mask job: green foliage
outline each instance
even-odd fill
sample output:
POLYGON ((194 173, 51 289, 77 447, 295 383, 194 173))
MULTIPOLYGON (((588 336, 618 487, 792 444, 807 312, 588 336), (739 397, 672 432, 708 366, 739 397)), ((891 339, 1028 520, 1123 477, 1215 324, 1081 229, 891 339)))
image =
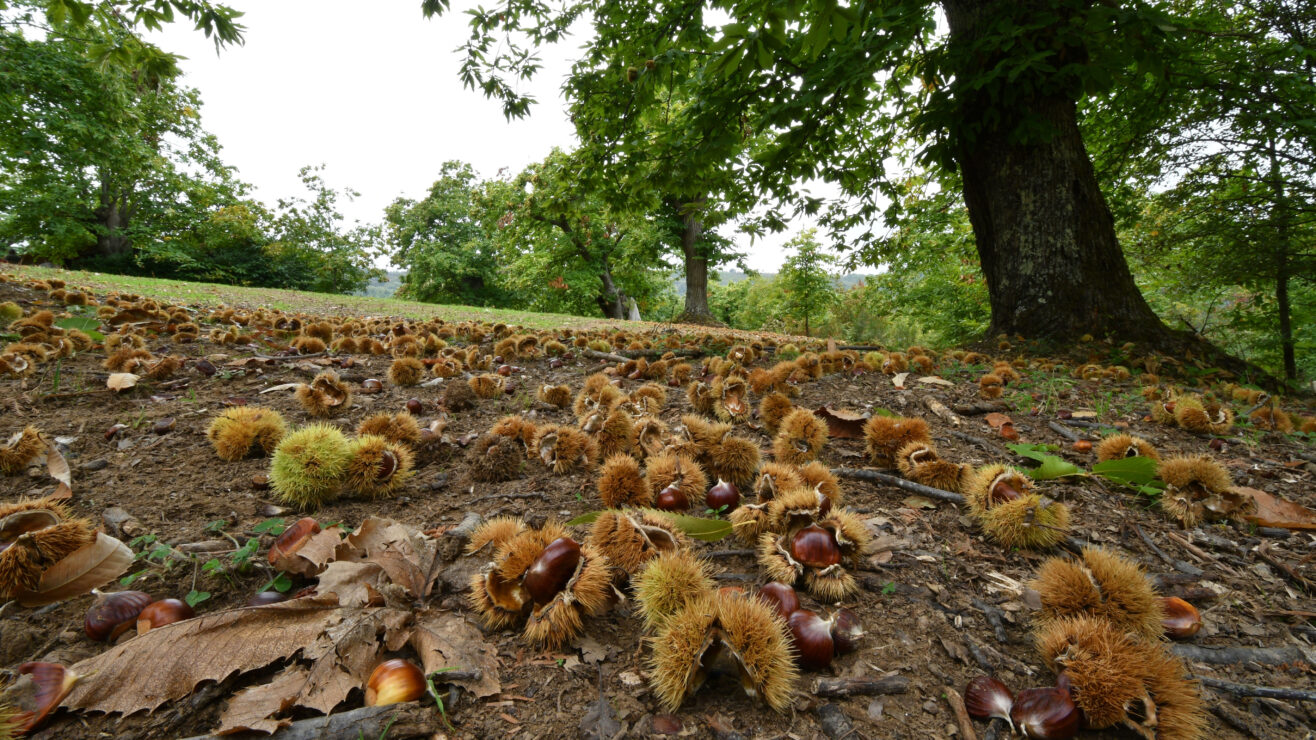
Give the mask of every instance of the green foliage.
POLYGON ((816 239, 816 232, 810 228, 785 244, 795 252, 786 258, 778 278, 784 295, 784 308, 792 316, 803 321, 805 336, 810 335, 811 319, 818 316, 836 301, 836 277, 827 269, 835 263, 835 258, 824 252, 816 239))
POLYGON ((1057 456, 1050 453, 1056 449, 1051 445, 1018 443, 1005 445, 1016 454, 1040 462, 1039 466, 1026 471, 1028 475, 1036 480, 1045 480, 1083 474, 1081 469, 1057 456))
POLYGON ((383 270, 374 266, 374 259, 385 254, 381 227, 356 225, 349 229, 344 226, 344 218, 337 208, 338 199, 353 200, 358 194, 348 188, 339 193, 326 185, 320 173, 321 167, 303 167, 299 172, 300 178, 312 197, 309 201, 299 197, 278 200, 278 208, 270 223, 271 242, 263 250, 284 277, 283 287, 331 293, 353 293, 362 291, 371 279, 383 276, 383 270))

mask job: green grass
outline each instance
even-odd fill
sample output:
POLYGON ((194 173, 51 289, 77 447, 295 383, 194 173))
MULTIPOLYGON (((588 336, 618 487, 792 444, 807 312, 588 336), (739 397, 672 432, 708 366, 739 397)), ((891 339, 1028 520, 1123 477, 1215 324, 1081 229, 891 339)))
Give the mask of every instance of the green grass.
MULTIPOLYGON (((71 289, 85 288, 98 293, 117 291, 142 294, 164 301, 195 307, 229 306, 250 308, 261 307, 320 315, 366 316, 387 316, 421 320, 438 317, 446 321, 475 320, 489 322, 503 322, 536 329, 574 328, 581 329, 609 326, 621 326, 623 322, 588 317, 453 305, 430 304, 393 298, 380 298, 213 284, 6 264, 0 271, 23 278, 44 279, 63 279, 71 289)), ((624 322, 628 328, 635 329, 650 322, 624 322)))

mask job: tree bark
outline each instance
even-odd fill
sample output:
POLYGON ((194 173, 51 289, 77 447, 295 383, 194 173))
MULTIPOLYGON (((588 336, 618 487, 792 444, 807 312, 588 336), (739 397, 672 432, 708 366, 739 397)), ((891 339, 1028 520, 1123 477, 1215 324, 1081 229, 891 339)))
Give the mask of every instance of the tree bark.
POLYGON ((686 287, 683 312, 676 320, 681 323, 720 324, 711 313, 708 300, 708 255, 698 242, 704 230, 695 209, 705 199, 701 197, 693 200, 669 198, 666 204, 675 211, 681 220, 682 226, 680 237, 683 258, 686 287))
POLYGON ((1290 226, 1290 205, 1278 160, 1275 141, 1272 136, 1268 141, 1271 188, 1274 194, 1273 210, 1276 227, 1276 260, 1275 271, 1278 324, 1285 380, 1292 381, 1297 378, 1295 346, 1291 322, 1291 303, 1289 293, 1289 283, 1290 275, 1289 256, 1292 234, 1290 226))
POLYGON ((100 207, 95 211, 102 232, 98 234, 96 252, 98 256, 112 257, 127 251, 131 246, 123 231, 126 226, 126 217, 121 208, 120 202, 108 183, 103 182, 100 187, 100 207))
MULTIPOLYGON (((1086 335, 1111 335, 1124 339, 1160 340, 1175 334, 1152 312, 1132 278, 1115 233, 1114 224, 1078 128, 1075 101, 1067 97, 1038 95, 1006 111, 987 94, 957 90, 962 113, 956 158, 962 174, 963 191, 989 293, 992 319, 989 332, 1068 342, 1086 335), (1020 142, 1016 127, 1024 120, 1049 127, 1051 134, 1020 142)), ((944 0, 952 42, 967 47, 990 30, 989 26, 1014 0, 944 0)), ((964 56, 980 67, 955 71, 966 79, 987 71, 999 61, 988 55, 964 56)))

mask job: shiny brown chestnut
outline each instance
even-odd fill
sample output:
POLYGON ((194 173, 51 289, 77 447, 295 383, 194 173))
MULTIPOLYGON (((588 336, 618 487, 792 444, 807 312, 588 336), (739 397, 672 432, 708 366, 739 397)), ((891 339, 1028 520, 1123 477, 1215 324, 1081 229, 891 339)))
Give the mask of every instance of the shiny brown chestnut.
POLYGON ((522 580, 522 585, 537 604, 545 604, 551 601, 565 586, 575 573, 582 557, 580 545, 569 537, 563 537, 550 542, 527 570, 522 580))
POLYGON ((1041 740, 1066 740, 1076 735, 1080 725, 1080 713, 1068 690, 1055 687, 1041 687, 1022 690, 1015 695, 1010 715, 1011 721, 1023 737, 1041 740))
POLYGON ((716 484, 711 487, 706 494, 705 499, 707 507, 715 511, 730 511, 738 506, 740 501, 740 494, 738 488, 732 483, 719 478, 716 484))
POLYGON ((779 582, 769 582, 760 588, 758 595, 760 599, 772 606, 783 619, 789 619, 790 615, 800 609, 800 602, 797 593, 791 585, 779 582))
POLYGON ((850 609, 840 608, 828 620, 836 654, 841 655, 850 653, 857 649, 859 640, 863 637, 865 633, 856 615, 850 609))
POLYGON ((971 680, 966 687, 963 698, 967 712, 970 716, 980 719, 1000 718, 1010 723, 1010 712, 1013 705, 1013 695, 1009 688, 1000 680, 990 676, 978 676, 971 680))
POLYGON ((271 590, 266 590, 252 595, 247 602, 247 606, 264 606, 285 601, 289 598, 286 594, 271 590))
POLYGON ((367 378, 361 382, 362 388, 361 393, 372 394, 383 392, 383 383, 379 379, 373 378, 367 378))
POLYGON ((795 560, 809 567, 822 569, 840 563, 842 559, 840 548, 833 533, 815 524, 800 529, 792 537, 789 551, 795 560))
POLYGON ((6 692, 6 704, 10 704, 15 711, 0 728, 12 732, 14 737, 20 736, 40 726, 51 711, 57 708, 72 689, 80 677, 70 669, 58 663, 46 662, 28 662, 20 665, 17 670, 20 679, 9 686, 6 692))
POLYGON ((1192 638, 1201 629, 1202 623, 1200 614, 1197 608, 1190 603, 1178 597, 1161 597, 1161 603, 1164 615, 1162 625, 1166 636, 1176 640, 1192 638))
POLYGON ((141 591, 124 591, 102 594, 89 608, 84 619, 84 630, 88 637, 96 641, 111 641, 135 625, 137 618, 144 607, 154 600, 149 594, 141 591))
POLYGON ((365 702, 367 706, 384 706, 402 702, 413 701, 421 697, 427 688, 424 675, 416 665, 405 659, 389 659, 376 667, 367 681, 365 702))
POLYGON ((689 500, 676 483, 674 483, 664 488, 655 498, 654 503, 655 508, 665 511, 684 511, 689 509, 690 505, 689 500))
POLYGON ((310 538, 321 531, 318 522, 312 517, 303 517, 283 531, 271 546, 268 555, 269 563, 274 564, 280 559, 294 554, 303 547, 310 538))
POLYGON ((408 413, 412 414, 414 416, 418 416, 422 413, 424 408, 423 403, 419 398, 411 398, 406 401, 405 407, 408 413))
POLYGON ((834 642, 828 622, 810 610, 800 609, 791 614, 788 620, 800 667, 806 670, 821 670, 830 664, 835 654, 834 642))
POLYGON ((145 606, 138 615, 136 625, 138 634, 143 635, 152 629, 192 618, 194 614, 192 607, 178 599, 169 598, 153 602, 145 606))

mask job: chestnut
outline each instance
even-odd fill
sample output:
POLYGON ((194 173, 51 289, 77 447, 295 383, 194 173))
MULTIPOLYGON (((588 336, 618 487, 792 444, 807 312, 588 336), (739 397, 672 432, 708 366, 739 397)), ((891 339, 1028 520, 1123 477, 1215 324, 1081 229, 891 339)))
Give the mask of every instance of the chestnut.
POLYGON ((6 692, 6 704, 12 703, 17 710, 0 729, 7 731, 5 737, 18 737, 40 726, 51 711, 57 708, 72 689, 80 677, 72 671, 59 663, 45 662, 27 662, 18 666, 17 673, 28 680, 11 684, 6 692), (16 695, 8 695, 16 689, 16 695))
POLYGON ((367 682, 365 702, 367 706, 381 706, 416 700, 422 696, 426 689, 425 676, 416 665, 405 659, 390 659, 377 666, 371 674, 367 682))
POLYGON ((849 609, 841 608, 828 620, 836 654, 840 655, 847 654, 856 650, 858 641, 863 637, 865 633, 856 615, 849 609))
POLYGON ((684 511, 689 509, 690 504, 688 498, 681 490, 679 484, 673 483, 662 490, 656 497, 654 501, 655 508, 665 511, 684 511))
POLYGON ((379 379, 373 378, 368 378, 362 381, 362 393, 373 394, 383 392, 383 383, 379 379))
POLYGON ((575 573, 581 559, 581 549, 579 544, 569 537, 563 537, 550 542, 527 570, 522 580, 522 585, 537 604, 547 604, 563 589, 575 573))
POLYGON ((789 619, 790 615, 800 609, 800 602, 797 593, 791 585, 779 582, 769 582, 760 588, 758 595, 760 599, 774 607, 779 615, 784 619, 789 619))
POLYGON ((711 487, 706 494, 705 499, 708 508, 717 511, 730 511, 738 506, 740 501, 740 493, 734 484, 719 478, 716 484, 711 487))
POLYGON ((813 524, 796 531, 791 540, 790 547, 791 556, 797 561, 811 568, 823 569, 840 563, 842 558, 840 549, 833 532, 813 524))
POLYGON ((1068 690, 1056 687, 1026 688, 1015 695, 1009 718, 1023 737, 1041 740, 1064 740, 1075 736, 1079 728, 1079 711, 1068 690))
POLYGON ((969 682, 963 696, 966 710, 970 716, 981 719, 999 718, 1010 723, 1010 712, 1013 705, 1013 695, 1009 688, 1000 680, 990 676, 977 676, 969 682))
POLYGON ((417 398, 411 398, 406 401, 405 407, 408 413, 412 414, 414 416, 419 416, 423 411, 423 403, 417 398))
POLYGON ((150 594, 140 591, 124 591, 120 592, 102 594, 89 608, 84 619, 84 629, 89 638, 96 641, 112 641, 125 631, 135 626, 136 620, 143 608, 153 600, 150 594))
POLYGON ((1003 479, 993 484, 990 491, 990 500, 993 505, 1009 502, 1021 498, 1022 494, 1003 479))
POLYGON ((830 664, 835 654, 834 643, 829 623, 810 610, 800 609, 791 614, 787 621, 791 631, 799 665, 806 670, 821 670, 830 664))
POLYGON ((144 634, 152 629, 192 618, 194 614, 192 607, 178 599, 169 598, 153 602, 143 607, 137 618, 136 626, 139 635, 144 634))
POLYGON ((310 538, 321 531, 318 522, 310 517, 304 517, 285 529, 272 544, 268 553, 268 560, 270 564, 274 564, 280 559, 294 554, 303 547, 310 538))
POLYGON ((282 602, 288 599, 287 595, 277 591, 267 590, 252 595, 247 602, 247 606, 264 606, 282 602))
POLYGON ((1160 599, 1164 615, 1162 623, 1166 636, 1176 640, 1191 638, 1199 631, 1202 625, 1199 611, 1190 603, 1178 597, 1163 597, 1160 599))

